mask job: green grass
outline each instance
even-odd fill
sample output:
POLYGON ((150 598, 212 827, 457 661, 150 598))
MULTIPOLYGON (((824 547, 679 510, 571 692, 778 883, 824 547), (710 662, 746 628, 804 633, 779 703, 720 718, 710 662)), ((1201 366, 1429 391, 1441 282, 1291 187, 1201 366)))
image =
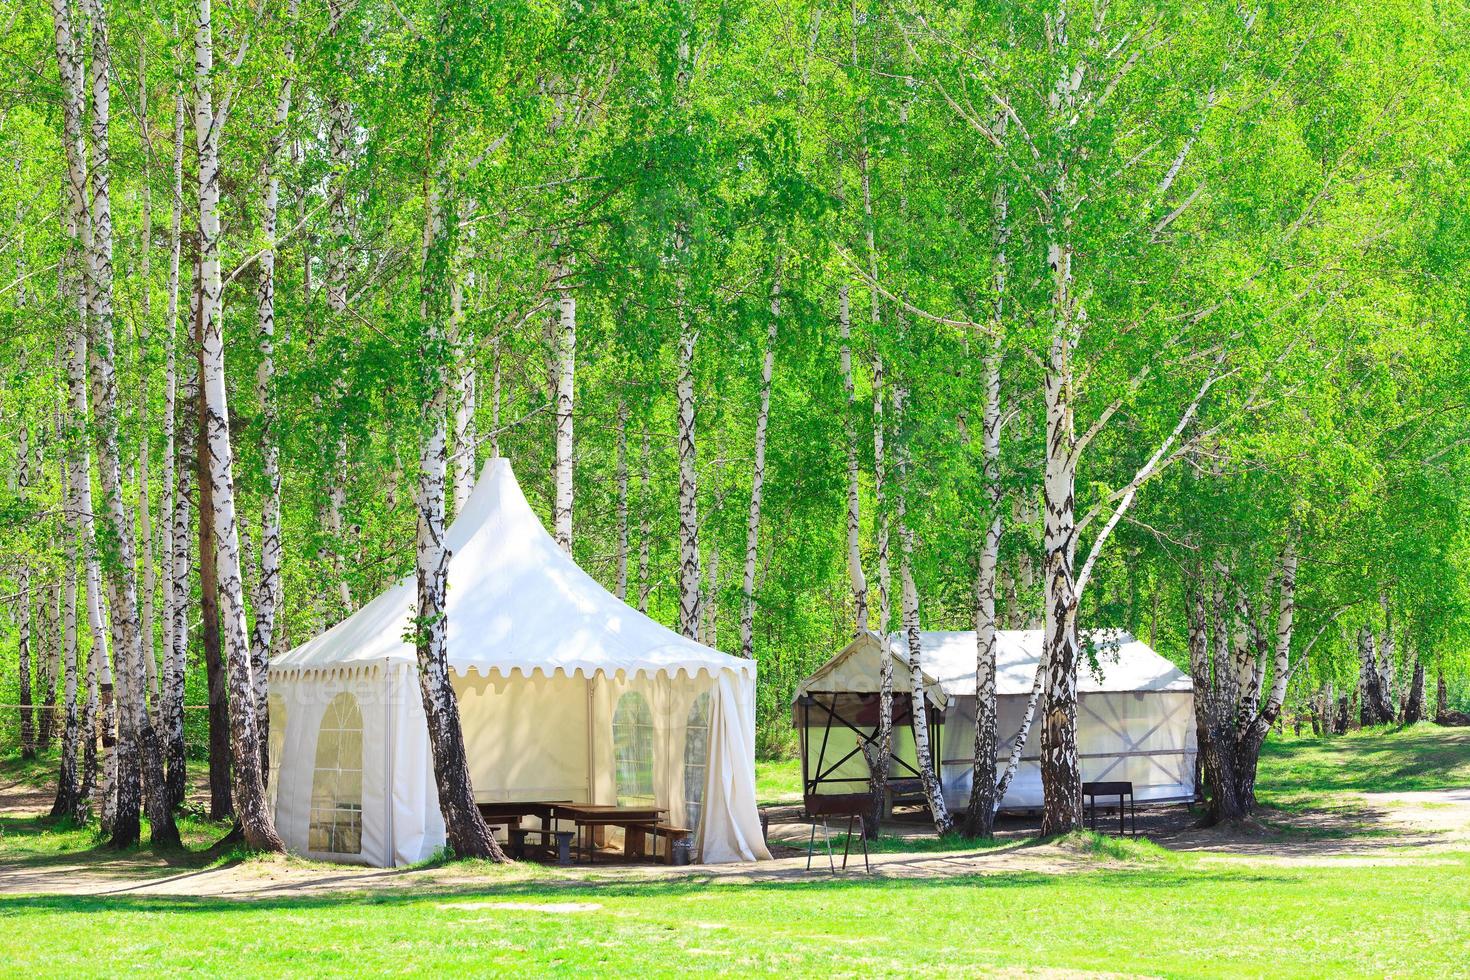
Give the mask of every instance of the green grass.
POLYGON ((800 763, 796 758, 784 760, 757 760, 756 765, 756 789, 758 804, 763 805, 798 803, 802 798, 802 789, 800 763))
MULTIPOLYGON (((1470 852, 1393 848, 1379 864, 1324 857, 1313 863, 1282 864, 1167 851, 1147 841, 1078 834, 1061 843, 1083 870, 1069 874, 1009 873, 904 880, 822 872, 778 882, 726 883, 700 875, 643 882, 580 879, 552 869, 507 869, 473 862, 450 865, 455 884, 434 881, 365 893, 230 899, 141 897, 123 891, 103 897, 51 896, 0 898, 0 976, 178 974, 355 976, 388 973, 680 974, 780 972, 798 976, 937 973, 966 976, 1013 969, 1098 971, 1166 976, 1447 976, 1463 974, 1470 921, 1470 852), (582 903, 572 912, 534 907, 582 903)), ((1326 740, 1290 739, 1270 743, 1261 768, 1261 793, 1267 800, 1338 800, 1365 791, 1431 789, 1470 784, 1470 733, 1420 728, 1326 740)), ((92 829, 0 818, 0 869, 90 863, 119 867, 121 885, 170 870, 144 849, 133 855, 108 852, 92 829)), ((799 767, 788 762, 758 764, 758 796, 764 802, 799 800, 799 767)), ((918 853, 1030 844, 978 844, 948 837, 879 838, 874 851, 918 853)), ((183 828, 192 848, 199 848, 223 834, 221 825, 186 820, 183 828)), ((195 854, 176 858, 195 868, 210 860, 195 854)))
MULTIPOLYGON (((0 816, 0 866, 18 867, 46 863, 73 864, 96 860, 113 861, 120 857, 154 855, 147 842, 149 830, 146 818, 142 826, 142 843, 120 852, 111 848, 95 823, 82 826, 74 825, 69 818, 54 822, 44 818, 0 816)), ((215 866, 238 858, 240 852, 230 849, 214 853, 208 850, 229 833, 230 822, 216 822, 181 814, 175 819, 185 848, 158 856, 172 865, 215 866)))
POLYGON ((17 746, 12 746, 0 753, 0 776, 7 780, 40 786, 52 782, 59 764, 60 754, 59 747, 54 745, 44 752, 39 752, 29 759, 22 758, 20 750, 17 746))
POLYGON ((1065 876, 1016 874, 931 880, 879 880, 856 874, 774 884, 712 884, 698 879, 664 883, 564 886, 487 881, 474 887, 430 892, 249 900, 41 897, 0 901, 0 926, 8 939, 0 973, 16 976, 202 973, 238 977, 303 972, 319 976, 491 972, 670 975, 777 971, 800 975, 963 974, 1010 968, 1098 970, 1171 976, 1292 976, 1451 975, 1464 971, 1464 931, 1470 927, 1470 855, 1455 855, 1447 863, 1415 862, 1412 867, 1207 868, 1190 859, 1173 866, 1150 863, 1065 876), (597 908, 569 913, 492 907, 496 903, 589 903, 597 908))
POLYGON ((1470 787, 1470 730, 1442 728, 1428 723, 1404 729, 1371 729, 1331 738, 1286 737, 1269 739, 1263 750, 1258 779, 1258 795, 1263 803, 1284 809, 1352 807, 1352 794, 1375 792, 1405 792, 1470 787))

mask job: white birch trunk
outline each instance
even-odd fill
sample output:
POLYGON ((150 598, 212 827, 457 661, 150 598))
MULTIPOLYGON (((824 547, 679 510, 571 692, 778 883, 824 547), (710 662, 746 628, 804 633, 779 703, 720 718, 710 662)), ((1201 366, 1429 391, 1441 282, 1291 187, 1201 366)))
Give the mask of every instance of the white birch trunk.
MULTIPOLYGON (((91 250, 91 227, 86 204, 86 146, 83 135, 83 88, 78 40, 72 31, 71 8, 67 0, 52 0, 54 35, 62 93, 64 154, 67 162, 66 232, 71 242, 65 270, 76 269, 69 288, 77 308, 76 326, 67 343, 66 362, 70 408, 67 441, 67 493, 75 536, 69 539, 69 548, 80 551, 85 570, 89 614, 95 594, 95 557, 92 541, 90 491, 85 502, 82 496, 90 466, 84 435, 87 403, 85 376, 87 315, 90 304, 91 281, 86 269, 91 250)), ((86 820, 97 760, 96 713, 96 659, 92 656, 88 661, 83 710, 68 738, 74 780, 70 800, 63 801, 62 792, 67 789, 67 758, 64 750, 57 808, 69 803, 68 814, 79 824, 86 820)), ((76 554, 72 554, 71 646, 72 658, 76 656, 75 564, 76 554)), ((69 717, 76 712, 74 688, 69 717)), ((73 689, 78 681, 73 670, 73 689)))
POLYGON ((1071 297, 1070 246, 1053 243, 1051 257, 1054 282, 1052 301, 1053 333, 1045 374, 1046 444, 1044 484, 1044 642, 1047 665, 1041 750, 1044 802, 1042 834, 1048 836, 1067 833, 1081 826, 1080 766, 1076 741, 1077 673, 1080 653, 1076 625, 1078 600, 1073 573, 1076 539, 1075 491, 1076 439, 1073 420, 1071 358, 1073 302, 1071 297))
POLYGON ((696 336, 681 300, 679 304, 680 329, 677 392, 678 405, 680 588, 679 631, 687 637, 697 640, 702 620, 701 597, 701 569, 698 526, 697 485, 693 364, 696 336))
POLYGON ((843 415, 847 460, 847 497, 846 520, 848 571, 854 598, 856 633, 869 629, 868 587, 862 564, 860 541, 861 522, 860 511, 859 461, 855 421, 856 401, 850 341, 851 331, 849 287, 844 282, 839 288, 839 326, 841 342, 840 356, 846 402, 843 415))
POLYGON ((434 299, 443 280, 442 217, 436 178, 426 175, 421 294, 421 316, 427 332, 422 353, 426 362, 429 397, 424 406, 417 501, 415 641, 421 697, 431 745, 438 796, 448 844, 457 856, 505 860, 477 809, 465 755, 457 699, 450 680, 446 644, 449 551, 445 541, 445 487, 447 468, 447 398, 443 357, 444 333, 434 299))
POLYGON ((890 616, 890 577, 888 557, 889 532, 885 498, 886 490, 883 408, 884 392, 882 358, 874 357, 874 444, 875 454, 874 477, 874 500, 879 591, 878 630, 881 639, 879 683, 879 717, 875 749, 864 749, 870 775, 870 788, 876 809, 884 806, 893 748, 893 660, 888 629, 890 616))
POLYGON ((639 509, 638 591, 637 609, 646 615, 648 610, 648 601, 652 587, 650 576, 651 527, 650 504, 651 435, 646 425, 643 431, 640 457, 641 463, 639 509))
POLYGON ((885 392, 884 368, 881 356, 875 356, 873 361, 874 471, 874 504, 876 535, 876 555, 879 594, 877 632, 886 636, 891 622, 891 577, 889 557, 889 520, 886 503, 887 483, 887 468, 885 454, 884 408, 885 392))
MULTIPOLYGON (((36 750, 34 722, 32 707, 31 617, 30 564, 23 556, 17 571, 16 617, 17 621, 18 691, 21 753, 22 760, 33 758, 36 750)), ((30 444, 28 427, 23 421, 20 427, 17 462, 16 487, 18 501, 23 507, 26 500, 29 484, 30 444)))
POLYGON ((461 248, 456 251, 456 268, 450 278, 451 313, 449 323, 449 343, 453 358, 453 408, 454 488, 452 516, 460 514, 472 491, 476 476, 476 436, 475 423, 477 384, 474 354, 474 340, 466 320, 464 305, 464 286, 474 287, 473 272, 469 271, 466 251, 461 248))
POLYGON ((965 830, 971 836, 991 837, 1000 799, 997 795, 997 715, 996 682, 998 627, 996 610, 997 572, 1003 525, 1004 496, 1000 474, 1001 364, 1003 348, 1003 300, 1005 284, 1005 187, 1001 184, 996 193, 998 239, 995 306, 991 322, 991 336, 984 363, 986 397, 982 438, 984 492, 989 516, 979 559, 975 586, 977 659, 976 664, 976 730, 971 792, 965 830))
MULTIPOLYGON (((40 605, 39 625, 46 649, 38 668, 41 672, 40 681, 43 699, 38 724, 37 742, 39 751, 44 752, 49 750, 58 731, 57 722, 57 686, 60 675, 62 653, 58 604, 60 597, 60 589, 54 587, 43 587, 39 597, 40 605)), ((51 552, 57 551, 54 537, 51 543, 51 552)))
POLYGON ((1042 835, 1066 834, 1082 825, 1081 784, 1076 734, 1077 672, 1080 654, 1076 622, 1080 588, 1074 573, 1077 528, 1075 501, 1077 450, 1073 401, 1073 350, 1082 329, 1082 315, 1073 292, 1072 206, 1076 198, 1071 176, 1071 130, 1075 122, 1077 95, 1085 73, 1081 67, 1073 67, 1065 0, 1061 0, 1057 14, 1052 18, 1051 47, 1059 69, 1053 90, 1048 95, 1047 125, 1059 136, 1049 175, 1049 193, 1044 216, 1051 283, 1049 311, 1051 338, 1045 366, 1045 463, 1043 483, 1044 524, 1043 545, 1044 644, 1047 667, 1040 759, 1044 797, 1042 835))
POLYGON ((576 299, 568 281, 571 274, 571 260, 564 258, 557 263, 554 274, 557 289, 556 376, 555 467, 554 537, 563 551, 571 555, 573 536, 574 476, 574 452, 573 429, 576 340, 576 299))
MULTIPOLYGON (((113 679, 107 629, 102 604, 101 572, 95 533, 90 476, 90 454, 84 449, 80 459, 80 468, 74 475, 81 528, 81 538, 85 575, 85 601, 91 644, 88 664, 86 713, 85 718, 88 743, 88 754, 84 773, 82 803, 83 808, 89 804, 94 791, 98 802, 99 821, 105 831, 110 831, 114 804, 115 740, 113 679)), ((79 420, 85 419, 87 410, 85 374, 86 340, 78 334, 72 356, 75 373, 71 380, 74 417, 79 420)), ((85 809, 79 811, 78 823, 85 821, 85 809)))
POLYGON ((1294 540, 1289 540, 1282 556, 1278 584, 1278 600, 1272 676, 1272 684, 1259 717, 1260 736, 1264 738, 1266 728, 1279 717, 1293 672, 1290 653, 1295 621, 1295 596, 1297 569, 1299 561, 1294 540))
POLYGON ((502 388, 500 339, 498 335, 492 341, 491 419, 490 446, 489 450, 491 458, 500 458, 500 427, 502 388))
MULTIPOLYGON (((349 253, 350 230, 348 223, 346 180, 351 164, 351 135, 353 123, 351 109, 343 97, 340 83, 332 85, 328 98, 328 151, 335 177, 329 211, 329 224, 332 246, 328 251, 328 268, 325 286, 328 307, 339 329, 346 331, 345 316, 348 301, 349 253)), ((353 610, 352 592, 345 573, 344 553, 347 549, 345 519, 348 453, 346 432, 339 432, 335 441, 329 479, 326 524, 331 550, 328 563, 335 581, 340 614, 344 616, 353 610)), ((329 35, 337 39, 348 7, 346 0, 328 0, 329 35)), ((345 379, 339 376, 333 386, 333 398, 340 405, 345 395, 345 379)), ((346 69, 340 63, 336 66, 337 78, 346 78, 346 69)))
POLYGON ((778 255, 772 283, 770 301, 770 318, 762 364, 760 399, 754 441, 751 495, 747 516, 746 539, 742 586, 741 633, 741 655, 748 659, 754 659, 754 623, 755 589, 767 438, 775 350, 781 313, 780 256, 778 255))
POLYGON ((110 197, 110 48, 103 0, 89 0, 92 52, 90 77, 93 149, 91 215, 93 227, 91 326, 94 340, 89 349, 94 421, 96 425, 101 482, 110 532, 107 585, 118 675, 117 799, 112 830, 114 846, 126 846, 139 839, 141 827, 143 752, 148 726, 144 653, 140 628, 133 531, 124 505, 118 431, 113 312, 113 232, 110 197))
MULTIPOLYGON (((152 209, 151 186, 145 154, 143 169, 140 240, 140 275, 143 285, 139 296, 140 314, 138 328, 140 373, 138 381, 138 415, 140 432, 137 465, 138 554, 141 565, 140 651, 143 662, 147 693, 146 708, 149 728, 157 726, 158 674, 155 644, 155 603, 157 584, 151 499, 150 394, 150 373, 146 368, 151 336, 151 298, 152 209)), ((145 142, 149 142, 148 125, 146 44, 140 43, 139 74, 139 116, 145 142)))
POLYGON ((254 619, 250 644, 253 693, 259 737, 263 779, 269 780, 268 662, 274 638, 276 618, 283 603, 280 452, 277 432, 278 416, 274 386, 275 291, 276 247, 280 186, 278 170, 284 151, 291 106, 295 56, 294 29, 297 21, 298 1, 290 0, 287 15, 289 25, 284 42, 286 73, 276 104, 265 163, 265 187, 262 204, 262 229, 267 243, 258 260, 257 329, 260 358, 255 386, 261 407, 260 443, 266 492, 262 507, 258 583, 253 599, 254 619))
POLYGON ((195 367, 186 377, 181 398, 176 399, 175 411, 182 410, 184 424, 179 429, 176 472, 176 492, 170 517, 169 578, 175 600, 170 612, 169 644, 165 654, 161 712, 168 800, 175 808, 183 802, 186 789, 186 750, 184 728, 185 677, 189 635, 188 601, 190 580, 191 524, 193 476, 195 471, 197 399, 197 371, 195 367))
MULTIPOLYGON (((950 828, 952 821, 947 809, 929 738, 927 700, 924 685, 917 680, 921 675, 921 634, 919 600, 912 569, 913 553, 913 532, 907 518, 907 482, 909 467, 907 445, 901 441, 898 463, 898 478, 896 499, 898 528, 900 539, 900 569, 902 593, 902 619, 908 654, 908 669, 916 682, 911 685, 911 718, 914 736, 916 765, 937 833, 943 834, 950 828)), ((895 395, 895 415, 903 412, 902 395, 895 395)), ((891 681, 888 696, 892 698, 891 681)))
POLYGON ((78 702, 78 650, 77 617, 78 584, 77 580, 78 542, 81 536, 79 506, 72 477, 74 465, 69 461, 64 468, 63 490, 65 499, 66 525, 63 531, 65 541, 63 578, 60 599, 60 614, 62 658, 62 709, 63 713, 62 744, 57 790, 50 816, 56 819, 67 817, 75 818, 80 805, 81 791, 79 765, 81 760, 83 731, 78 702))
POLYGON ((1395 707, 1398 701, 1395 688, 1395 637, 1391 602, 1387 593, 1380 594, 1380 602, 1384 618, 1382 638, 1379 647, 1379 662, 1378 666, 1379 688, 1386 712, 1385 723, 1391 723, 1396 717, 1395 707))
POLYGON ((618 542, 616 560, 616 596, 625 603, 627 599, 629 553, 629 479, 627 455, 627 439, 628 407, 625 400, 620 397, 617 412, 617 444, 616 473, 618 542))
POLYGON ((211 0, 199 0, 195 40, 195 134, 199 160, 200 314, 202 327, 201 388, 206 420, 206 444, 198 448, 207 454, 222 606, 222 623, 228 670, 233 789, 234 802, 246 845, 257 850, 281 851, 285 847, 274 829, 272 815, 266 803, 248 636, 233 477, 233 453, 229 435, 221 307, 219 191, 219 143, 221 119, 213 109, 213 50, 211 0))
MULTIPOLYGON (((176 621, 187 600, 187 577, 181 589, 175 575, 177 537, 174 532, 176 491, 177 334, 183 211, 182 177, 186 118, 183 87, 180 79, 174 99, 173 152, 169 268, 167 290, 163 431, 163 450, 160 522, 163 563, 163 666, 161 687, 157 700, 158 727, 164 738, 166 772, 172 772, 170 727, 168 711, 173 692, 170 687, 169 662, 175 649, 176 621)), ((175 805, 182 800, 174 800, 170 789, 170 800, 175 805)), ((182 683, 182 673, 177 680, 182 683)))

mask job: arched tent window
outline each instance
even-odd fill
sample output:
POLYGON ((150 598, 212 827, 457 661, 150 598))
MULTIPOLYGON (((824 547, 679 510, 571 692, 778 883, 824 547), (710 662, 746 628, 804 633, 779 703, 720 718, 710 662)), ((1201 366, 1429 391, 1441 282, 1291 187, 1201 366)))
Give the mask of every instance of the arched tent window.
POLYGON ((688 827, 697 830, 700 825, 706 788, 709 757, 710 693, 705 691, 695 699, 687 715, 684 757, 684 789, 688 827))
POLYGON ((271 694, 268 698, 268 742, 267 757, 269 766, 268 781, 268 806, 274 816, 278 796, 279 778, 285 738, 287 719, 284 701, 278 694, 271 694))
POLYGON ((362 812, 362 717, 356 700, 349 692, 337 695, 328 705, 318 733, 310 812, 308 849, 316 853, 356 854, 361 852, 362 812))
POLYGON ((616 770, 617 805, 651 805, 654 801, 653 773, 654 769, 654 730, 651 710, 645 698, 639 693, 629 691, 619 698, 613 715, 613 729, 616 770))

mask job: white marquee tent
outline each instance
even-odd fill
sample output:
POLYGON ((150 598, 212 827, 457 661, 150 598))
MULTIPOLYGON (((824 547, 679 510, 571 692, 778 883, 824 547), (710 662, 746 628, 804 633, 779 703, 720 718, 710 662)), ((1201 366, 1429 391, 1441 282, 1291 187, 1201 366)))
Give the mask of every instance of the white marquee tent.
MULTIPOLYGON (((683 638, 616 599, 559 549, 530 508, 506 459, 492 459, 447 535, 450 550, 447 648, 477 800, 648 804, 668 808, 668 820, 695 829, 694 856, 707 863, 768 859, 754 797, 755 665, 683 638)), ((445 842, 418 682, 415 649, 405 639, 416 595, 410 576, 320 636, 276 658, 270 666, 271 789, 278 829, 291 849, 311 856, 389 866, 415 862, 429 856, 445 842)))
MULTIPOLYGON (((1078 741, 1083 781, 1131 780, 1137 801, 1175 801, 1193 799, 1196 740, 1191 679, 1134 636, 1118 631, 1096 631, 1083 639, 1093 650, 1097 670, 1084 661, 1079 672, 1078 741)), ((869 771, 859 747, 860 732, 871 737, 876 728, 882 638, 865 632, 799 684, 793 702, 793 721, 803 733, 804 774, 812 793, 847 793, 863 791, 869 771)), ((976 639, 974 632, 922 632, 920 671, 930 709, 931 745, 937 745, 945 802, 952 808, 967 805, 972 781, 976 707, 975 692, 976 639)), ((997 652, 998 757, 1003 766, 1020 729, 1042 648, 1042 631, 1000 631, 997 652)), ((896 718, 894 780, 915 777, 913 739, 907 724, 907 707, 912 689, 906 644, 901 633, 889 638, 893 655, 896 718)), ((1006 810, 1022 810, 1042 806, 1039 762, 1040 724, 1033 723, 1022 761, 1001 805, 1006 810)))

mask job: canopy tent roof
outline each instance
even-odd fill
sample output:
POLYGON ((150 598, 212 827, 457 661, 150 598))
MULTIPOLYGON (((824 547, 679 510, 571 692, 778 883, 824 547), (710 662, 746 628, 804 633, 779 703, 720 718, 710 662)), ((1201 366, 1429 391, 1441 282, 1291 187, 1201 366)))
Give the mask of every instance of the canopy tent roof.
MULTIPOLYGON (((448 573, 447 644, 449 666, 457 671, 509 677, 515 672, 593 676, 734 671, 754 676, 754 662, 719 652, 681 636, 628 606, 600 585, 559 548, 530 507, 506 458, 488 460, 472 494, 445 536, 451 555, 448 573)), ((370 665, 387 661, 416 662, 415 647, 406 639, 416 600, 415 578, 406 577, 334 627, 272 660, 272 670, 290 672, 370 665)))
MULTIPOLYGON (((1098 630, 1083 634, 1082 643, 1094 651, 1098 671, 1084 663, 1078 677, 1078 693, 1161 691, 1192 691, 1190 678, 1132 634, 1116 630, 1098 630)), ((921 671, 924 688, 931 702, 943 710, 952 697, 975 696, 976 635, 973 631, 921 632, 921 671)), ((865 631, 799 684, 794 697, 809 693, 864 693, 878 690, 882 637, 865 631)), ((997 696, 1029 695, 1045 637, 1042 630, 1000 631, 997 636, 997 696)), ((894 655, 893 690, 904 693, 912 691, 905 635, 896 633, 887 638, 894 655)))

